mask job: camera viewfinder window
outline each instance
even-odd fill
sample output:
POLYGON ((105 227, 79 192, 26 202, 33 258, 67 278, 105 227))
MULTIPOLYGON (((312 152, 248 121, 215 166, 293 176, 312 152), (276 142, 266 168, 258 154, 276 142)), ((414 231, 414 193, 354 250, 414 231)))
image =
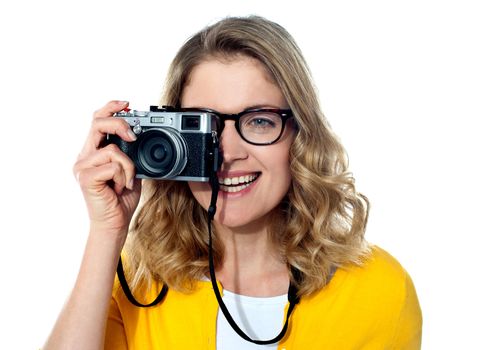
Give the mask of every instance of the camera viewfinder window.
POLYGON ((184 115, 183 117, 182 115, 182 129, 185 130, 200 130, 200 116, 188 116, 184 115))

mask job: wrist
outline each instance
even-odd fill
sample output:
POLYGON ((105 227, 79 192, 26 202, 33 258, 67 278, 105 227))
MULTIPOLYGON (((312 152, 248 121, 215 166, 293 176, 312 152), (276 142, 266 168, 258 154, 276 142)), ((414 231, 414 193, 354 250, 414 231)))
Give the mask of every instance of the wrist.
POLYGON ((113 225, 113 224, 106 222, 106 220, 95 220, 91 219, 89 229, 90 232, 109 237, 124 237, 127 235, 129 228, 129 223, 113 225))
POLYGON ((114 228, 112 227, 107 227, 104 225, 91 222, 88 239, 88 243, 90 242, 98 246, 98 247, 102 247, 105 252, 109 252, 110 251, 120 253, 125 243, 128 231, 127 227, 114 228))

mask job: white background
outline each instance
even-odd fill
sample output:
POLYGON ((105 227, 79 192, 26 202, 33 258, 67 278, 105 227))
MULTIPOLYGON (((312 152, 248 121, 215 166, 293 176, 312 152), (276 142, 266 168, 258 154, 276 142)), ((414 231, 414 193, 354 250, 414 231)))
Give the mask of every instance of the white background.
POLYGON ((83 201, 71 170, 89 127, 92 112, 111 99, 128 99, 134 108, 143 109, 158 102, 167 66, 180 45, 195 31, 227 15, 259 14, 282 24, 293 34, 306 56, 318 87, 324 111, 348 151, 359 190, 370 198, 372 205, 367 237, 396 256, 414 279, 424 315, 423 349, 484 349, 482 246, 483 177, 484 53, 484 13, 477 1, 335 1, 331 2, 279 1, 79 1, 31 0, 0 4, 0 90, 1 152, 0 191, 1 201, 0 220, 0 349, 33 349, 41 346, 73 284, 86 238, 87 224, 83 201))

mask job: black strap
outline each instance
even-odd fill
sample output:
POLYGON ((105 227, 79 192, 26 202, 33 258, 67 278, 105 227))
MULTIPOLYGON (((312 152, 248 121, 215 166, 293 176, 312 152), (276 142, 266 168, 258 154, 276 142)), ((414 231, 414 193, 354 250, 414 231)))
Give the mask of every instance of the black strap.
POLYGON ((212 250, 212 238, 211 229, 209 229, 209 267, 211 280, 213 289, 220 308, 227 321, 238 335, 247 341, 260 345, 274 344, 280 341, 285 335, 287 331, 290 317, 295 307, 299 302, 299 298, 297 296, 297 288, 291 283, 289 287, 288 294, 289 308, 288 308, 285 320, 284 325, 281 331, 275 338, 268 340, 254 340, 241 330, 230 314, 223 300, 217 285, 216 280, 212 250))
MULTIPOLYGON (((288 297, 289 305, 285 320, 284 325, 280 333, 274 338, 270 340, 256 340, 252 339, 240 329, 231 316, 227 308, 222 299, 216 280, 213 255, 211 223, 216 213, 216 203, 219 187, 217 173, 220 160, 218 158, 219 153, 217 136, 214 132, 213 137, 214 142, 212 155, 213 169, 212 174, 210 177, 210 183, 212 187, 212 192, 210 205, 208 209, 209 252, 209 269, 211 281, 216 298, 224 316, 236 333, 245 340, 260 345, 265 345, 279 342, 285 335, 287 331, 290 317, 295 307, 299 302, 296 286, 291 283, 288 290, 288 297)), ((167 293, 168 288, 165 283, 157 298, 149 304, 141 304, 135 299, 130 290, 124 274, 121 257, 120 257, 117 268, 118 279, 125 294, 129 301, 136 306, 141 307, 151 307, 161 302, 167 293)), ((299 280, 299 271, 293 270, 293 275, 296 280, 299 280)))
MULTIPOLYGON (((260 345, 265 345, 277 343, 284 337, 287 331, 290 317, 295 307, 299 302, 299 299, 297 295, 297 289, 291 282, 289 287, 288 294, 289 307, 285 319, 284 325, 281 331, 275 338, 268 340, 255 340, 249 337, 246 333, 241 330, 230 314, 223 300, 216 282, 216 278, 213 255, 211 222, 215 216, 216 210, 216 201, 219 188, 218 179, 215 172, 210 178, 210 182, 212 187, 212 191, 211 202, 208 211, 209 248, 209 269, 212 286, 220 308, 227 321, 237 334, 246 341, 260 345)), ((298 271, 293 271, 295 279, 298 279, 298 271)))
POLYGON ((124 292, 129 301, 136 306, 141 307, 149 307, 154 306, 162 301, 168 291, 168 287, 165 283, 162 288, 162 289, 156 299, 152 302, 148 304, 141 304, 136 300, 131 292, 124 273, 121 256, 118 261, 117 272, 119 281, 124 292))

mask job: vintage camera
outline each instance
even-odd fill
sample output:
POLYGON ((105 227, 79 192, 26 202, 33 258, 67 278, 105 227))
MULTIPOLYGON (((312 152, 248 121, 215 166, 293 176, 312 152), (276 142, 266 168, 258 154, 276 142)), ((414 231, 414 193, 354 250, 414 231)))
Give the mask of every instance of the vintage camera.
POLYGON ((124 119, 130 125, 132 130, 137 136, 137 140, 133 142, 126 142, 116 135, 107 135, 106 144, 115 144, 134 162, 136 169, 136 177, 148 179, 165 179, 187 181, 208 181, 212 173, 218 169, 220 162, 216 146, 217 140, 215 116, 208 112, 203 111, 176 109, 172 107, 163 107, 151 106, 149 111, 126 110, 116 113, 115 117, 124 119))

